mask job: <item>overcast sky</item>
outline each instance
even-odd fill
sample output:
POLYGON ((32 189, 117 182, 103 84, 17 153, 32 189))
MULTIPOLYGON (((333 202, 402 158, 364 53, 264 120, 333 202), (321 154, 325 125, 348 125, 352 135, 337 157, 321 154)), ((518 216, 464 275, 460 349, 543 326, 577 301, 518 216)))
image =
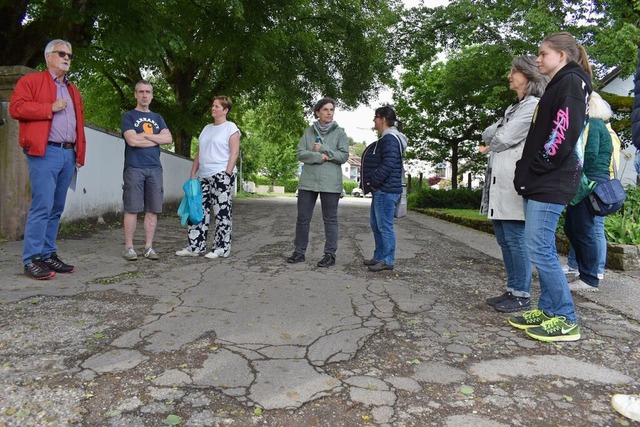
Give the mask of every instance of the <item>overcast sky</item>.
MULTIPOLYGON (((357 142, 362 142, 371 143, 377 138, 376 133, 372 130, 373 124, 374 111, 376 108, 392 101, 392 94, 389 89, 380 93, 378 99, 371 102, 371 106, 361 106, 352 111, 346 111, 338 108, 334 118, 340 126, 344 128, 348 136, 352 138, 357 142)), ((427 6, 434 7, 448 4, 450 0, 404 0, 404 4, 408 8, 417 6, 423 3, 427 6)), ((402 120, 402 116, 398 119, 402 120)))

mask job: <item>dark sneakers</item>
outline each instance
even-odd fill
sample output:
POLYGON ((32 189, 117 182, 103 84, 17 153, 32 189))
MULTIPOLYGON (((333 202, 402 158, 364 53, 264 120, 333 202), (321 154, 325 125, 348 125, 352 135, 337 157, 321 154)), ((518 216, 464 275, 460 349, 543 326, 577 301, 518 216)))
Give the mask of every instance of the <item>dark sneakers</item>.
POLYGON ((325 253, 323 257, 317 264, 318 267, 327 267, 334 266, 335 264, 335 259, 336 259, 334 254, 326 253, 325 253))
POLYGON ((519 297, 512 295, 507 299, 494 305, 494 309, 499 312, 508 313, 526 310, 530 309, 531 305, 529 297, 519 297))
POLYGON ((387 264, 382 261, 380 261, 375 264, 368 267, 369 270, 373 272, 377 272, 385 270, 393 270, 395 266, 387 264))
POLYGON ((42 259, 41 257, 33 257, 29 263, 24 266, 24 273, 27 277, 38 280, 46 280, 54 277, 57 274, 49 268, 42 259))
POLYGON ((508 292, 506 292, 499 296, 486 299, 486 303, 491 306, 494 307, 496 304, 501 303, 511 297, 512 293, 507 291, 508 292))
POLYGON ((62 274, 72 273, 76 268, 72 265, 66 264, 58 257, 56 253, 52 253, 48 258, 43 261, 49 269, 57 273, 64 273, 62 274))
POLYGON ((363 263, 364 266, 371 266, 376 264, 380 261, 378 261, 374 259, 370 259, 368 260, 364 260, 363 263))
POLYGON ((304 262, 305 260, 305 255, 297 252, 293 252, 293 253, 290 257, 286 258, 287 262, 290 263, 295 263, 304 262))

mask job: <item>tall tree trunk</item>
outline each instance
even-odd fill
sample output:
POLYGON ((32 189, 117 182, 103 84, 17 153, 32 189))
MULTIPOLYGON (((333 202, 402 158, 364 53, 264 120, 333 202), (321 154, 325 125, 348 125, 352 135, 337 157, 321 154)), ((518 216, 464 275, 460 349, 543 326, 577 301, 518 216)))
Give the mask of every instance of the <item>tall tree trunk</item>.
POLYGON ((452 145, 452 152, 451 163, 452 171, 451 184, 451 188, 454 190, 458 188, 458 174, 459 166, 458 168, 459 154, 459 143, 455 141, 452 145))

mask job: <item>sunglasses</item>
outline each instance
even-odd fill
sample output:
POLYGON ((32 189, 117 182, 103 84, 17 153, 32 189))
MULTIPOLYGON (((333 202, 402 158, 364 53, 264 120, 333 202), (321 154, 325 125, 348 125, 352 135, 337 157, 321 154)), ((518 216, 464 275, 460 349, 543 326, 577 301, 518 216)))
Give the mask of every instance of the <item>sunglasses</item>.
POLYGON ((53 51, 50 53, 55 54, 59 54, 57 55, 61 58, 63 58, 66 56, 70 59, 68 60, 72 60, 74 59, 74 55, 68 52, 62 51, 53 51))

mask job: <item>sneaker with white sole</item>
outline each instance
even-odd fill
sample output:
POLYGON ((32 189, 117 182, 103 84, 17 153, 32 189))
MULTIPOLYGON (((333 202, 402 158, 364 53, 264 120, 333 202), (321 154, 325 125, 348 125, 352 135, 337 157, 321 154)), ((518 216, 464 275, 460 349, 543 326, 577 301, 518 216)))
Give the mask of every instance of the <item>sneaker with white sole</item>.
POLYGON ((144 257, 150 260, 159 260, 159 256, 158 255, 154 250, 154 249, 150 247, 151 248, 145 248, 144 252, 143 253, 144 257))
POLYGON ((570 290, 573 292, 598 292, 599 288, 598 287, 589 285, 582 280, 580 278, 579 280, 569 283, 570 290))
POLYGON ((574 268, 569 266, 570 265, 564 265, 562 268, 563 273, 566 275, 579 275, 579 271, 578 268, 574 268))
POLYGON ((130 261, 134 261, 138 259, 137 253, 133 247, 128 247, 123 251, 122 256, 125 260, 130 261))
POLYGON ((176 251, 175 254, 176 255, 180 257, 196 257, 200 255, 200 252, 192 251, 191 247, 186 247, 186 248, 176 251))
POLYGON ((545 342, 555 342, 576 341, 581 338, 579 325, 576 323, 567 323, 565 316, 556 316, 542 323, 536 327, 526 329, 526 334, 530 337, 545 342))
POLYGON ((228 252, 225 256, 224 249, 219 248, 211 251, 204 256, 209 259, 225 258, 229 257, 229 256, 228 252))
POLYGON ((622 415, 634 421, 640 421, 640 396, 638 395, 615 394, 611 400, 611 404, 614 410, 618 412, 622 415))

